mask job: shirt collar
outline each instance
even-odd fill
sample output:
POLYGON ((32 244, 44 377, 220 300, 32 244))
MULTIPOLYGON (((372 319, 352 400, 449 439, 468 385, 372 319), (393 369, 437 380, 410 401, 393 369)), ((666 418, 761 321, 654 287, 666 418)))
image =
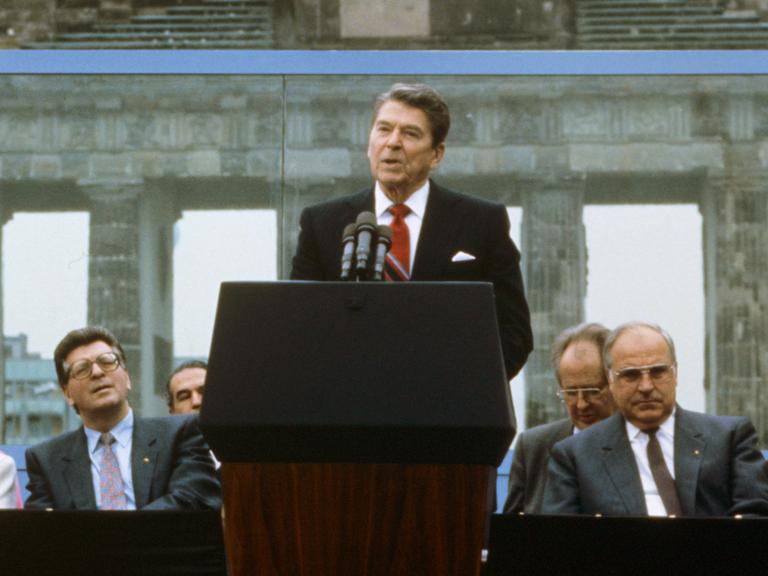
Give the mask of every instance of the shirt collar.
MULTIPOLYGON (((670 438, 674 438, 674 427, 676 411, 676 407, 674 407, 672 412, 669 416, 659 427, 661 434, 670 438)), ((629 421, 625 419, 627 434, 629 439, 632 440, 636 439, 643 431, 629 421)))
MULTIPOLYGON (((132 410, 129 407, 128 414, 110 430, 116 441, 123 448, 127 447, 131 441, 134 418, 132 410)), ((99 446, 99 442, 102 432, 84 426, 84 430, 87 438, 89 453, 94 453, 99 446)))
MULTIPOLYGON (((411 194, 404 204, 408 206, 413 214, 423 220, 430 189, 430 181, 427 180, 424 185, 411 194)), ((377 217, 378 218, 385 214, 388 209, 394 204, 385 194, 378 181, 376 181, 374 195, 374 210, 377 217)))

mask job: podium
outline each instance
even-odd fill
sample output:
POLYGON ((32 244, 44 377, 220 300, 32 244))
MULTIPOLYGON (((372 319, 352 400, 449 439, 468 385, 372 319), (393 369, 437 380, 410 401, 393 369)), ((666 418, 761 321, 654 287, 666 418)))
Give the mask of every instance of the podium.
POLYGON ((491 284, 485 283, 417 283, 270 282, 221 284, 200 426, 222 466, 224 494, 224 536, 231 575, 438 574, 464 576, 480 573, 489 475, 502 460, 514 436, 514 414, 502 359, 491 284))

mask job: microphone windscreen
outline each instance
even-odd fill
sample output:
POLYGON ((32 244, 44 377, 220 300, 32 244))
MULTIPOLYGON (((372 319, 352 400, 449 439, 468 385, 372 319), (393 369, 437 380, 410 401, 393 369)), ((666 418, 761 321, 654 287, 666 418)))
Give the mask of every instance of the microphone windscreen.
POLYGON ((343 231, 342 238, 342 242, 346 242, 350 238, 354 237, 356 228, 356 223, 351 223, 346 225, 343 231))
POLYGON ((392 236, 392 232, 391 228, 387 225, 377 225, 377 230, 379 241, 383 241, 390 245, 391 245, 392 236))
POLYGON ((360 213, 357 217, 356 222, 356 226, 359 230, 359 228, 365 226, 370 226, 375 228, 377 224, 377 220, 375 215, 372 212, 366 211, 360 213))

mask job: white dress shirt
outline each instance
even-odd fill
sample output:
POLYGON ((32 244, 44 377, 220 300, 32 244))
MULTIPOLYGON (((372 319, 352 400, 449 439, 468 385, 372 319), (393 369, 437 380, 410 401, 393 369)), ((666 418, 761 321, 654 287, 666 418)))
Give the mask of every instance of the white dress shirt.
MULTIPOLYGON (((628 421, 626 421, 626 429, 639 471, 645 499, 649 516, 668 516, 660 495, 651 471, 647 455, 648 435, 628 421)), ((674 461, 674 434, 675 410, 661 425, 656 433, 666 465, 673 479, 675 478, 674 461)))
MULTIPOLYGON (((127 416, 116 425, 110 432, 116 440, 112 445, 112 450, 116 457, 118 463, 126 497, 126 510, 136 510, 135 496, 133 484, 131 458, 134 417, 130 408, 127 416)), ((102 433, 84 426, 87 439, 88 448, 91 464, 91 472, 97 507, 101 507, 100 480, 100 465, 102 457, 103 446, 99 441, 102 433)))
MULTIPOLYGON (((411 212, 406 216, 405 221, 409 229, 410 247, 410 271, 412 271, 415 260, 419 237, 424 217, 429 193, 430 184, 428 179, 423 186, 410 195, 410 197, 403 203, 410 208, 411 212)), ((390 225, 393 219, 393 215, 387 210, 394 204, 384 193, 378 181, 376 181, 374 197, 374 208, 378 225, 390 225)))
POLYGON ((11 509, 17 507, 17 483, 17 472, 15 462, 12 457, 0 452, 0 509, 11 509))

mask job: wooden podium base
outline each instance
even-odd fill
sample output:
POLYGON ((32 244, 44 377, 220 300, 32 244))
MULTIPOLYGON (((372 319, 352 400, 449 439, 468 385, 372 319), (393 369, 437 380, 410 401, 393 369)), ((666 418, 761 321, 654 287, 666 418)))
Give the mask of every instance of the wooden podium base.
POLYGON ((225 517, 224 536, 231 576, 292 576, 401 575, 470 576, 479 574, 485 522, 489 467, 480 465, 303 463, 233 464, 223 463, 222 468, 225 517))

